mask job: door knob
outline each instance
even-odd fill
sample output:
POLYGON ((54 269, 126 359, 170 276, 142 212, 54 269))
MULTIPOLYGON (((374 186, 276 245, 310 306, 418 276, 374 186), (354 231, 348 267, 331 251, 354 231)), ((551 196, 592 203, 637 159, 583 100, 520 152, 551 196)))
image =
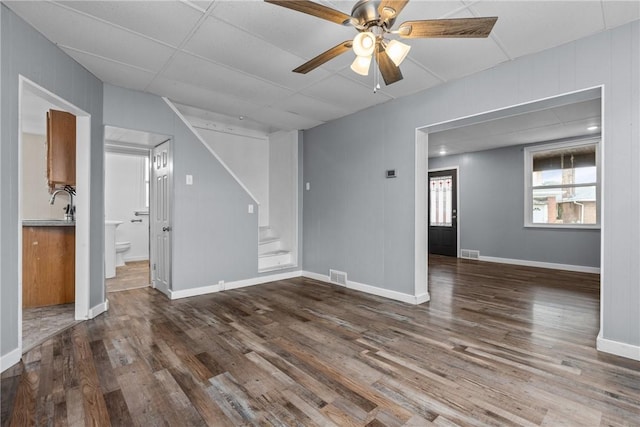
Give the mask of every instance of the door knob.
POLYGON ((170 231, 170 227, 168 226, 166 226, 162 228, 162 231, 170 231))

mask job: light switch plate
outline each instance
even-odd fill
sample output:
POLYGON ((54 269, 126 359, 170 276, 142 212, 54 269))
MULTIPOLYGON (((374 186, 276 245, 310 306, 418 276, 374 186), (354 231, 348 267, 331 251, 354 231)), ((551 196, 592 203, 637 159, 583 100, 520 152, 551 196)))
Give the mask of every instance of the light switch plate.
POLYGON ((309 191, 310 189, 310 182, 307 182, 306 185, 306 190, 309 191))
POLYGON ((253 212, 254 214, 254 206, 253 204, 249 204, 248 207, 248 213, 252 214, 253 212))
POLYGON ((186 185, 192 185, 193 183, 193 176, 191 175, 186 175, 186 185))

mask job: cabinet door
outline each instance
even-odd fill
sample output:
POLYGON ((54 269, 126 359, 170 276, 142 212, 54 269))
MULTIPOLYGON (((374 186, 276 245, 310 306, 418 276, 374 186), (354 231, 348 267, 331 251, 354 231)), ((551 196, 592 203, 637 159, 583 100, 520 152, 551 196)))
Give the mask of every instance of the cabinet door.
POLYGON ((75 227, 59 227, 23 227, 23 307, 37 307, 75 302, 75 227))
POLYGON ((50 110, 47 114, 47 146, 48 144, 47 174, 50 187, 70 185, 75 187, 76 181, 76 116, 67 112, 54 110, 50 110))

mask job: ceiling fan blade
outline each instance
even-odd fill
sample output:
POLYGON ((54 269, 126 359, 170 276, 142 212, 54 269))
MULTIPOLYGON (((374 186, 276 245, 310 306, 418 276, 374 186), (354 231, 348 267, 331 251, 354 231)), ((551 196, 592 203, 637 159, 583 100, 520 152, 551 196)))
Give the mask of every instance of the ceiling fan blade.
POLYGON ((408 21, 401 24, 396 32, 403 38, 486 38, 490 33, 498 17, 483 17, 481 18, 442 19, 432 20, 408 21))
POLYGON ((410 0, 382 0, 378 8, 378 12, 383 19, 390 18, 395 18, 401 12, 408 2, 410 0))
POLYGON ((387 86, 392 84, 403 79, 403 77, 399 67, 395 65, 386 52, 383 46, 379 44, 376 54, 376 60, 384 81, 387 86))
POLYGON ((304 74, 309 72, 323 64, 345 52, 350 50, 353 42, 350 40, 341 43, 324 52, 305 63, 293 70, 293 72, 304 74))
POLYGON ((345 22, 350 22, 351 16, 329 7, 307 0, 263 0, 266 2, 307 14, 339 24, 345 24, 345 22))

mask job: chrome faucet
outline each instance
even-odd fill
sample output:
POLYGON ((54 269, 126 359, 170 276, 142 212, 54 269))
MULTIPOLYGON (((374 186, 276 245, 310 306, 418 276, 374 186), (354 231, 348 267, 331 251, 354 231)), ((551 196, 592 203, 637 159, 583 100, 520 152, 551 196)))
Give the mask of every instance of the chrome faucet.
POLYGON ((75 206, 73 201, 73 197, 75 194, 75 189, 70 186, 66 186, 63 188, 57 190, 53 192, 49 201, 50 205, 54 204, 56 197, 59 193, 63 192, 67 194, 69 198, 69 202, 65 209, 65 214, 64 219, 68 221, 75 221, 75 206))

